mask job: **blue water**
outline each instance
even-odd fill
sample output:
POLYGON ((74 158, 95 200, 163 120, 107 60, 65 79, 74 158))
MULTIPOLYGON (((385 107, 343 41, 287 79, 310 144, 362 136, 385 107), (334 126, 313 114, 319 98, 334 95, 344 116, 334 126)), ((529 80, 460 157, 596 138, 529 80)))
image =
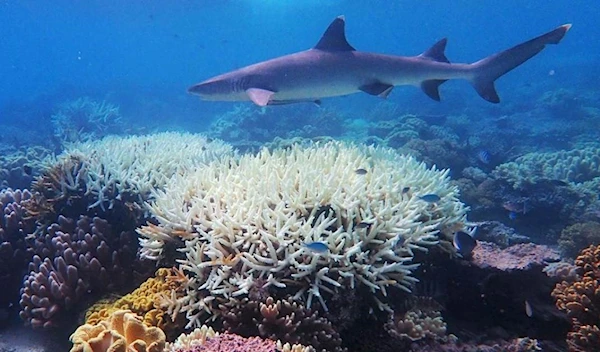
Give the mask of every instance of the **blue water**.
MULTIPOLYGON (((503 99, 519 100, 519 96, 510 95, 524 82, 537 85, 571 87, 597 83, 588 78, 598 72, 597 63, 600 58, 600 32, 596 20, 600 14, 600 6, 587 3, 532 1, 507 1, 485 4, 468 1, 405 1, 383 2, 353 1, 173 1, 168 5, 159 1, 124 2, 110 1, 60 1, 48 3, 33 1, 4 1, 0 6, 1 39, 0 44, 0 109, 3 121, 22 122, 20 116, 10 116, 7 106, 35 101, 35 105, 48 107, 36 115, 27 118, 46 122, 48 109, 58 103, 83 96, 107 99, 121 106, 121 110, 128 119, 147 122, 159 117, 161 123, 185 129, 202 130, 216 113, 227 109, 228 105, 199 102, 185 92, 187 87, 208 77, 259 61, 309 48, 315 44, 331 20, 341 14, 346 15, 348 40, 359 50, 402 55, 417 55, 443 36, 449 38, 447 57, 453 62, 471 62, 545 32, 563 23, 574 23, 573 28, 562 44, 551 48, 498 82, 498 91, 503 99), (557 72, 553 77, 546 74, 551 70, 557 72)), ((417 88, 396 88, 389 100, 408 106, 436 108, 417 88)), ((465 82, 451 82, 444 85, 442 91, 460 90, 460 96, 471 104, 485 105, 465 82)), ((334 99, 329 103, 368 109, 378 102, 375 98, 357 95, 349 98, 334 99)), ((452 103, 446 99, 441 105, 452 103)))
MULTIPOLYGON (((470 221, 496 221, 519 241, 522 235, 534 242, 556 246, 559 235, 568 225, 591 220, 600 222, 599 183, 589 184, 585 194, 563 180, 548 180, 517 191, 492 175, 494 168, 526 153, 576 148, 600 141, 598 79, 600 75, 600 3, 589 1, 506 0, 502 1, 441 0, 419 1, 290 0, 140 1, 0 1, 0 188, 27 188, 42 169, 26 170, 34 162, 20 158, 27 147, 43 146, 48 153, 60 153, 69 140, 57 135, 57 124, 51 120, 65 103, 84 97, 119 107, 122 122, 103 133, 138 134, 172 130, 208 133, 210 137, 222 138, 244 151, 279 137, 315 137, 326 135, 376 144, 384 143, 403 152, 412 150, 428 164, 450 169, 453 180, 461 179, 461 200, 471 207, 470 221), (440 87, 442 102, 431 101, 418 87, 396 87, 386 101, 363 93, 324 99, 321 107, 305 104, 259 108, 249 102, 237 103, 204 101, 187 93, 188 87, 213 76, 268 59, 314 47, 333 18, 345 15, 347 40, 356 50, 414 57, 442 38, 448 37, 446 55, 452 63, 471 63, 569 23, 574 25, 559 45, 549 45, 544 51, 496 81, 500 105, 482 100, 467 81, 449 81, 440 87), (420 135, 412 141, 397 141, 385 125, 404 119, 406 114, 415 114, 423 125, 403 127, 420 135), (229 126, 224 132, 215 127, 229 126)), ((504 327, 512 333, 530 330, 521 311, 524 302, 518 301, 513 312, 492 316, 483 311, 480 316, 455 303, 449 314, 457 319, 506 319, 504 327), (514 330, 506 328, 514 323, 506 316, 517 316, 514 330)), ((17 290, 0 305, 0 352, 8 338, 18 340, 33 333, 3 335, 6 321, 19 325, 17 290)), ((556 339, 552 329, 539 324, 534 330, 544 339, 556 339)), ((546 287, 543 308, 558 314, 546 287)), ((54 339, 67 346, 67 330, 54 339)), ((44 335, 39 338, 41 346, 50 339, 44 335)), ((557 339, 563 342, 568 326, 557 339)))

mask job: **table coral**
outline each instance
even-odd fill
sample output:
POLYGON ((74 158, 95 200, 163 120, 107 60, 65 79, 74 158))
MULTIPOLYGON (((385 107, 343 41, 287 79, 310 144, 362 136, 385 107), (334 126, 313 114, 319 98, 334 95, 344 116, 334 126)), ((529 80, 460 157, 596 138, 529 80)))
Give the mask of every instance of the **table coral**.
POLYGON ((166 344, 165 335, 160 328, 152 327, 146 327, 142 322, 140 317, 129 311, 125 310, 120 310, 111 314, 109 318, 96 325, 92 325, 86 324, 79 327, 70 337, 73 346, 69 352, 124 352, 128 351, 143 352, 163 352, 166 344))
POLYGON ((415 280, 410 274, 419 263, 412 263, 413 250, 425 251, 441 239, 448 240, 452 232, 465 227, 467 209, 458 199, 457 189, 449 184, 448 171, 438 171, 389 149, 333 143, 305 147, 294 145, 288 150, 262 151, 257 155, 249 155, 213 163, 194 172, 173 177, 163 191, 156 192, 156 199, 149 208, 160 224, 151 229, 141 228, 142 255, 155 260, 160 259, 164 245, 172 239, 185 239, 184 258, 180 264, 193 280, 188 292, 184 309, 191 325, 200 325, 203 316, 214 314, 214 298, 247 295, 255 280, 265 280, 267 287, 293 289, 296 299, 303 299, 308 309, 316 303, 326 311, 328 297, 336 293, 363 287, 372 294, 368 298, 380 309, 389 309, 385 297, 389 289, 410 290, 415 280), (304 245, 313 241, 322 242, 330 250, 316 254, 304 245), (440 197, 439 202, 429 203, 418 196, 433 193, 440 197), (367 170, 366 174, 357 173, 358 168, 367 170))
POLYGON ((552 294, 556 301, 556 306, 567 314, 572 321, 572 329, 568 336, 567 340, 570 351, 577 352, 591 351, 596 349, 600 344, 600 246, 596 246, 592 245, 582 251, 575 261, 576 265, 581 268, 582 273, 580 279, 573 282, 564 282, 557 284, 552 294))

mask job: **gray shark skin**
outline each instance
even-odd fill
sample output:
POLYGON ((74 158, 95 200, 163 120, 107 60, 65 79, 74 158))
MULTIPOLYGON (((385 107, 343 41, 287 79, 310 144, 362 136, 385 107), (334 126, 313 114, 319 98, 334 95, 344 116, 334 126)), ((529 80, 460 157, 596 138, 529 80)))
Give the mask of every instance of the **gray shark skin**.
POLYGON ((395 86, 404 85, 413 85, 420 86, 424 93, 436 101, 440 101, 439 86, 448 79, 463 79, 469 81, 481 97, 490 102, 497 104, 500 100, 493 83, 496 79, 520 65, 540 52, 548 44, 558 44, 570 28, 570 24, 563 25, 549 32, 504 51, 494 54, 472 64, 450 63, 444 53, 446 42, 445 38, 439 41, 421 55, 411 57, 395 56, 357 51, 347 42, 345 34, 345 19, 341 15, 331 23, 316 46, 308 50, 268 60, 214 77, 190 87, 187 92, 197 95, 206 100, 221 101, 251 101, 260 106, 273 105, 312 101, 319 104, 321 98, 347 95, 361 91, 373 95, 386 98, 395 86))

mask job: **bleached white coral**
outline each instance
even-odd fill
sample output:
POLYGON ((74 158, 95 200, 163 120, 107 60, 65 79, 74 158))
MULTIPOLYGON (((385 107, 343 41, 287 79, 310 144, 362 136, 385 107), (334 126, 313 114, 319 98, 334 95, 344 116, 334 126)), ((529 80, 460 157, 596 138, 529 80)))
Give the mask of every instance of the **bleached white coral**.
MULTIPOLYGON (((76 143, 69 146, 54 162, 73 159, 79 160, 83 163, 82 169, 77 176, 83 179, 86 189, 86 194, 91 194, 95 196, 97 201, 89 207, 101 206, 100 207, 110 206, 110 199, 119 199, 125 194, 136 197, 135 201, 141 205, 151 194, 152 190, 162 187, 174 174, 183 174, 222 157, 234 155, 232 147, 220 141, 210 141, 202 135, 183 133, 166 132, 151 135, 123 137, 115 136, 108 136, 100 140, 76 143)), ((65 179, 66 184, 73 183, 65 179)))
MULTIPOLYGON (((390 286, 409 291, 415 279, 409 275, 418 264, 412 262, 413 250, 425 250, 438 242, 440 230, 463 228, 465 221, 466 208, 457 198, 457 188, 449 184, 448 172, 428 168, 412 158, 387 149, 330 142, 321 146, 293 146, 288 150, 266 151, 213 163, 192 173, 174 176, 162 190, 157 191, 150 208, 160 225, 139 229, 142 237, 181 237, 185 239, 185 259, 179 264, 192 278, 183 310, 192 325, 200 326, 203 313, 213 314, 210 301, 218 296, 225 297, 245 295, 257 280, 276 287, 294 287, 297 291, 297 298, 305 299, 308 307, 316 300, 327 310, 326 296, 342 288, 349 289, 362 285, 374 292, 381 309, 386 309, 385 297, 390 286), (318 241, 325 243, 329 250, 325 252, 312 252, 305 244, 318 241), (426 202, 418 196, 437 193, 442 199, 434 203, 426 202)), ((149 248, 148 253, 158 253, 155 248, 149 248)))

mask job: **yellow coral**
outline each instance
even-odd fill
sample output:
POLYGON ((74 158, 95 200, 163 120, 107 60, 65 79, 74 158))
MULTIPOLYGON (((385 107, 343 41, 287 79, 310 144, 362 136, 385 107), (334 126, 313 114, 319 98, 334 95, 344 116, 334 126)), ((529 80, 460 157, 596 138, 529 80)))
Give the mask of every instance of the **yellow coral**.
POLYGON ((165 349, 166 337, 161 329, 154 327, 146 327, 142 322, 140 317, 128 310, 118 310, 111 314, 108 320, 104 320, 95 325, 86 324, 80 327, 71 335, 70 340, 74 344, 70 352, 161 352, 165 349))
POLYGON ((142 322, 147 326, 153 326, 158 327, 165 331, 173 331, 177 326, 168 315, 166 310, 161 305, 161 297, 165 295, 171 296, 171 291, 180 291, 187 282, 185 275, 175 269, 159 268, 154 277, 147 280, 138 288, 132 292, 113 302, 108 302, 105 300, 100 301, 90 308, 86 314, 86 324, 95 325, 102 321, 108 319, 116 310, 129 310, 142 317, 142 322))

